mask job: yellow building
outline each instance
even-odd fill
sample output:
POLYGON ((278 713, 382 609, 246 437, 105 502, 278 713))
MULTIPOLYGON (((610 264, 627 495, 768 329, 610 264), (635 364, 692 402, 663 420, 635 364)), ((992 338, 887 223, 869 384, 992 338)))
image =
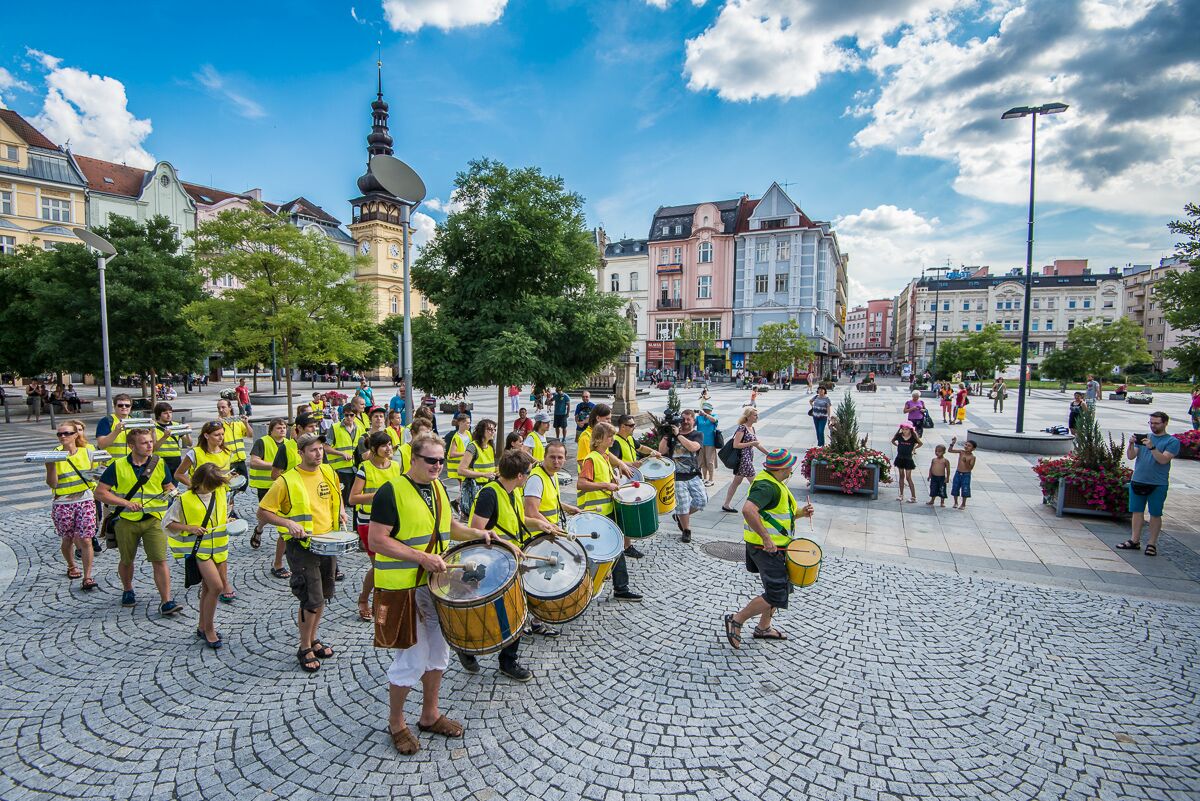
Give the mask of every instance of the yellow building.
MULTIPOLYGON (((404 311, 403 256, 406 231, 401 223, 401 203, 386 190, 369 170, 370 157, 376 155, 393 155, 393 140, 388 131, 388 105, 383 99, 380 79, 376 100, 371 104, 373 125, 368 138, 368 171, 356 181, 362 195, 350 201, 353 209, 349 230, 358 243, 359 253, 369 260, 356 271, 356 280, 370 289, 376 322, 404 311)), ((411 312, 415 316, 430 308, 428 302, 415 288, 411 293, 411 312)), ((407 233, 411 236, 411 224, 407 233)))
POLYGON ((0 109, 0 252, 13 252, 17 247, 28 244, 48 248, 60 243, 79 243, 70 229, 86 223, 86 181, 67 152, 52 142, 17 113, 7 109, 0 109))

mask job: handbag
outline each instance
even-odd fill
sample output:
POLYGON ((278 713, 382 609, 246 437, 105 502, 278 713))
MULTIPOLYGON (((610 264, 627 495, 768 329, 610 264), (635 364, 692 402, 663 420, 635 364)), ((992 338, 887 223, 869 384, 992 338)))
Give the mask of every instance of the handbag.
POLYGON ((731 470, 736 470, 740 462, 740 453, 733 446, 733 440, 731 439, 725 442, 718 452, 718 459, 725 467, 731 470))
POLYGON ((723 447, 725 443, 725 439, 723 433, 718 429, 714 429, 713 436, 714 446, 719 449, 723 447))
MULTIPOLYGON (((204 537, 204 533, 197 535, 191 553, 185 556, 184 560, 185 576, 184 583, 185 589, 200 583, 202 579, 198 564, 197 552, 204 537)), ((200 525, 202 529, 206 529, 214 509, 216 497, 214 493, 210 500, 203 519, 200 525)))
POLYGON ((923 428, 928 429, 934 428, 934 422, 928 410, 924 408, 923 413, 924 415, 922 424, 923 428))
POLYGON ((1141 482, 1131 482, 1130 485, 1132 491, 1135 495, 1143 497, 1151 495, 1157 489, 1159 485, 1149 484, 1141 482))
MULTIPOLYGON (((392 649, 408 649, 417 643, 417 625, 418 613, 416 597, 417 586, 399 590, 375 588, 373 597, 374 647, 392 649)), ((434 528, 425 549, 425 553, 432 553, 432 548, 441 540, 439 535, 441 508, 435 495, 433 506, 434 528)), ((416 576, 416 586, 420 584, 424 568, 419 565, 416 576)), ((406 475, 405 480, 414 483, 406 475)))
MULTIPOLYGON (((105 536, 105 546, 110 549, 118 548, 116 537, 116 522, 119 517, 120 509, 112 506, 105 515, 101 528, 105 536)), ((140 489, 153 473, 157 466, 160 456, 154 455, 141 476, 130 491, 124 496, 124 500, 130 500, 140 489)))

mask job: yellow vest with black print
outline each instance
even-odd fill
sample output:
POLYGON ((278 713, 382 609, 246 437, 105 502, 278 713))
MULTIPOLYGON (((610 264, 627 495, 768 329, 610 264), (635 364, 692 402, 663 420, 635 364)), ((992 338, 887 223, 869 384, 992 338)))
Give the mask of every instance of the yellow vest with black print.
MULTIPOLYGON (((288 496, 289 513, 281 516, 300 524, 308 536, 327 533, 313 531, 312 503, 304 484, 296 469, 291 469, 281 475, 278 480, 284 481, 288 496)), ((318 469, 330 486, 332 504, 331 519, 336 526, 340 518, 342 501, 339 481, 331 466, 322 463, 318 469)), ((277 526, 277 531, 285 541, 293 538, 284 526, 277 526)), ((308 538, 299 541, 304 548, 311 546, 308 538)))
POLYGON ((614 440, 618 446, 621 452, 620 459, 625 462, 631 463, 637 460, 637 448, 632 437, 624 437, 617 435, 614 440))
POLYGON ((245 436, 248 432, 247 425, 238 418, 220 418, 224 432, 224 446, 230 453, 232 462, 246 461, 245 436))
POLYGON ((535 462, 539 464, 544 461, 545 457, 546 443, 545 439, 535 431, 529 435, 533 437, 534 443, 531 454, 534 458, 535 462))
MULTIPOLYGON (((215 563, 224 563, 228 557, 228 534, 226 528, 228 521, 228 509, 226 493, 216 492, 213 510, 196 553, 198 560, 211 559, 215 563)), ((207 512, 207 505, 193 491, 189 490, 180 496, 182 522, 187 525, 203 525, 207 512)), ((183 558, 192 553, 198 535, 168 531, 168 543, 172 556, 177 559, 183 558)))
POLYGON ((532 472, 541 478, 543 489, 539 504, 538 510, 547 521, 555 525, 559 524, 561 510, 560 497, 560 490, 556 474, 550 474, 539 464, 534 467, 532 472))
MULTIPOLYGON (((107 446, 106 450, 112 455, 114 460, 122 458, 129 454, 129 448, 127 444, 127 437, 128 431, 122 430, 111 444, 107 446)), ((111 426, 115 428, 120 419, 114 414, 109 416, 111 426)))
POLYGON ((455 432, 451 440, 451 450, 457 448, 459 452, 458 455, 451 457, 447 453, 448 477, 453 480, 461 478, 458 470, 463 454, 471 440, 469 432, 455 432))
MULTIPOLYGON (((53 491, 55 497, 77 494, 95 488, 95 484, 89 481, 85 481, 79 474, 92 467, 92 454, 96 449, 90 444, 77 450, 73 456, 69 456, 67 460, 54 463, 57 479, 56 485, 53 491)), ((66 450, 61 445, 54 450, 66 450)))
MULTIPOLYGON (((770 535, 772 540, 777 546, 785 547, 792 541, 798 503, 791 492, 786 486, 777 480, 766 470, 760 470, 753 480, 750 490, 753 491, 753 484, 763 481, 774 484, 779 491, 779 498, 774 506, 768 509, 759 510, 764 528, 770 535)), ((762 545, 762 538, 744 522, 743 537, 745 542, 755 545, 762 545)))
MULTIPOLYGON (((395 462, 389 460, 388 465, 381 469, 368 460, 361 463, 365 478, 363 490, 365 494, 372 495, 385 483, 391 480, 398 480, 402 474, 401 466, 395 462)), ((371 502, 359 504, 358 508, 361 515, 370 516, 372 508, 371 502)))
MULTIPOLYGON (((348 430, 344 424, 338 422, 333 428, 333 441, 332 445, 335 450, 347 453, 352 453, 358 444, 363 434, 361 427, 356 424, 352 430, 348 430)), ((327 464, 335 470, 350 470, 353 465, 352 459, 329 455, 327 464)))
MULTIPOLYGON (((263 468, 256 468, 250 465, 248 469, 249 477, 249 486, 256 489, 269 489, 273 481, 271 467, 263 468)), ((269 435, 261 437, 259 441, 263 442, 263 453, 262 460, 271 466, 278 453, 281 444, 269 435)))
MULTIPOLYGON (((163 485, 170 482, 166 474, 164 462, 159 458, 149 477, 129 500, 143 505, 141 511, 133 511, 122 508, 119 517, 134 521, 140 520, 144 513, 161 520, 169 505, 163 491, 163 485)), ((113 493, 123 498, 132 490, 138 479, 131 460, 127 457, 119 460, 114 465, 117 482, 113 489, 113 493)))
MULTIPOLYGON (((585 492, 581 491, 578 495, 578 504, 584 511, 605 515, 611 514, 614 508, 614 504, 611 491, 605 490, 592 490, 585 492)), ((598 483, 612 483, 612 472, 610 466, 601 453, 591 451, 585 459, 585 463, 589 461, 593 464, 593 480, 598 483)))
MULTIPOLYGON (((434 502, 439 510, 435 532, 435 514, 410 480, 402 476, 391 480, 393 487, 397 513, 398 527, 392 538, 416 550, 425 551, 435 533, 437 539, 428 552, 435 554, 443 553, 448 542, 453 513, 448 496, 440 480, 433 481, 434 502)), ((428 572, 419 570, 418 562, 396 559, 376 551, 373 561, 375 588, 385 590, 403 590, 428 583, 428 572)))
POLYGON ((496 522, 490 530, 500 533, 522 547, 533 535, 525 526, 525 520, 522 489, 516 487, 511 494, 496 480, 486 483, 472 502, 471 515, 473 519, 479 498, 483 490, 492 487, 497 495, 497 515, 496 522))
POLYGON ((155 451, 160 457, 171 458, 179 458, 183 455, 179 435, 167 434, 167 428, 161 424, 156 422, 153 434, 156 442, 161 439, 163 441, 158 446, 155 451), (167 436, 163 439, 164 434, 167 436))

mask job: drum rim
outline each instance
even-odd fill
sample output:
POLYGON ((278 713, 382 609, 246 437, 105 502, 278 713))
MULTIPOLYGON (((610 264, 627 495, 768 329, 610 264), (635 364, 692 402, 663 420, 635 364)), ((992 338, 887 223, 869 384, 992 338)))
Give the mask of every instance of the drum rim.
POLYGON ((575 533, 571 528, 572 523, 584 515, 592 515, 603 520, 612 525, 618 536, 616 542, 618 547, 611 559, 595 559, 585 546, 584 547, 588 560, 599 563, 614 562, 619 559, 623 550, 623 539, 624 535, 619 526, 612 520, 606 516, 591 512, 585 512, 571 518, 567 522, 566 529, 568 533, 575 533))
POLYGON ((586 548, 575 541, 567 539, 558 539, 547 533, 543 533, 531 538, 526 544, 526 550, 535 543, 541 541, 554 541, 556 545, 567 547, 575 546, 582 554, 584 562, 582 575, 578 584, 563 592, 554 596, 531 593, 528 588, 526 581, 522 580, 522 588, 528 598, 535 598, 541 601, 552 601, 567 597, 578 590, 579 585, 589 582, 589 572, 587 568, 588 557, 586 548))
POLYGON ((663 457, 649 459, 644 463, 640 469, 646 481, 652 482, 662 480, 674 476, 674 461, 663 457), (662 464, 667 471, 666 473, 655 478, 648 478, 646 467, 653 465, 658 465, 662 464))
MULTIPOLYGON (((443 575, 450 579, 449 572, 443 574, 428 574, 430 595, 435 602, 458 608, 470 608, 488 604, 505 594, 512 585, 519 582, 519 569, 514 569, 513 574, 507 582, 488 595, 469 600, 451 600, 439 595, 435 590, 433 582, 436 576, 443 575)), ((455 552, 474 546, 487 547, 481 540, 473 540, 454 544, 440 554, 444 560, 455 552)), ((514 560, 514 564, 519 568, 519 559, 510 553, 514 560)), ((490 651, 484 651, 479 653, 490 653, 490 651)))
POLYGON ((823 550, 821 546, 812 539, 800 537, 792 540, 785 549, 787 561, 801 568, 808 568, 818 566, 823 562, 823 550), (816 550, 817 558, 816 562, 809 564, 804 564, 792 558, 794 553, 791 549, 792 544, 801 542, 810 543, 816 550))
POLYGON ((647 482, 642 482, 638 487, 634 487, 631 483, 623 485, 617 490, 613 492, 613 500, 615 504, 627 506, 638 506, 650 502, 656 502, 657 496, 657 489, 647 482), (632 502, 621 499, 618 494, 628 489, 640 491, 644 488, 650 492, 649 497, 632 502))

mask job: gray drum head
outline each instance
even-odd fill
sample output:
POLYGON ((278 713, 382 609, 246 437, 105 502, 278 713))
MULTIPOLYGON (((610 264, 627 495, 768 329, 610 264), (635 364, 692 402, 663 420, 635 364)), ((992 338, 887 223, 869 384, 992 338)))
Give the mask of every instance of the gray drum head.
POLYGON ((582 513, 570 519, 566 526, 566 532, 582 537, 579 541, 587 553, 589 559, 595 562, 606 562, 615 561, 621 554, 624 548, 624 535, 615 522, 604 516, 593 513, 582 513), (599 534, 598 538, 589 538, 592 533, 599 534))
POLYGON ((458 569, 430 575, 429 587, 431 592, 436 596, 450 602, 467 602, 485 598, 506 587, 517 573, 517 560, 510 549, 502 545, 487 546, 479 542, 456 546, 442 556, 447 565, 459 565, 474 562, 478 569, 471 573, 458 569), (476 577, 479 572, 483 574, 481 578, 476 577))
POLYGON ((674 472, 674 465, 673 461, 663 458, 652 458, 643 463, 641 470, 645 480, 650 481, 661 479, 673 474, 674 472))
POLYGON ((561 597, 579 586, 587 575, 587 555, 580 543, 567 539, 556 539, 548 535, 540 535, 529 542, 524 549, 525 553, 536 556, 557 558, 558 563, 553 565, 537 560, 524 560, 521 578, 524 591, 530 596, 549 599, 561 597))

